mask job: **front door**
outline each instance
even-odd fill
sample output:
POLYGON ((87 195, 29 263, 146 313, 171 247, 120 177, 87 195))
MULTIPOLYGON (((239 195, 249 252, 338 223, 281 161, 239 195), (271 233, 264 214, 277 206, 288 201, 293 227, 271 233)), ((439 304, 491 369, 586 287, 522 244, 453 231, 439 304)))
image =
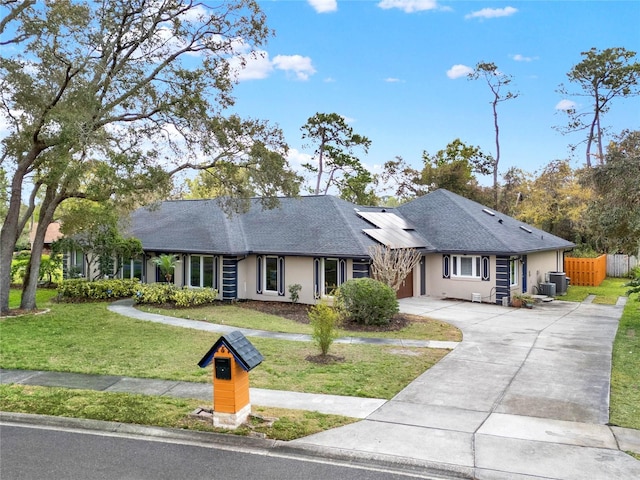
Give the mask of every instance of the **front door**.
POLYGON ((413 296, 413 272, 410 272, 401 284, 399 289, 397 293, 397 299, 405 298, 413 296))

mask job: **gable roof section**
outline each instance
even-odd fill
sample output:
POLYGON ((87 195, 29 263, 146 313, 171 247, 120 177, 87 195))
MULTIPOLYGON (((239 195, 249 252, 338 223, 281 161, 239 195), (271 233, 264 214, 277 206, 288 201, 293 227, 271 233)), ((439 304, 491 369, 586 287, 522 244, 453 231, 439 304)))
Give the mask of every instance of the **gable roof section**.
POLYGON ((399 207, 396 210, 411 223, 421 235, 428 239, 438 252, 447 253, 509 254, 523 254, 541 251, 573 248, 574 244, 503 214, 495 212, 480 204, 444 189, 439 189, 399 207))

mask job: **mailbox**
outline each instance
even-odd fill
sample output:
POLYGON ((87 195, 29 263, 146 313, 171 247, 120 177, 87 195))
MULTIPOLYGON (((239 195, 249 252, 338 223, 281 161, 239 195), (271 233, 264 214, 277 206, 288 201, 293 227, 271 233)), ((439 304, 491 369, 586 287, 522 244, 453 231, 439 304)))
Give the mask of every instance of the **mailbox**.
POLYGON ((204 368, 213 362, 213 425, 228 428, 236 428, 245 422, 251 410, 249 394, 249 371, 262 362, 263 357, 240 331, 235 331, 221 337, 200 361, 198 365, 204 368))
POLYGON ((226 380, 231 380, 231 359, 222 357, 214 357, 215 375, 215 379, 226 380))

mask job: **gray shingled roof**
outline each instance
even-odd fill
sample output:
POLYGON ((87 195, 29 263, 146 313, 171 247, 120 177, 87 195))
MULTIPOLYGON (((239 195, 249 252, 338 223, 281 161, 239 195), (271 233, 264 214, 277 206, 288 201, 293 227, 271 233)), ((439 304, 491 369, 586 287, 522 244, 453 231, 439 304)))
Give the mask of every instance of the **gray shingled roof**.
POLYGON ((252 199, 249 212, 227 216, 216 200, 184 200, 163 202, 154 209, 139 209, 132 214, 128 232, 141 240, 145 251, 153 252, 220 254, 232 255, 269 254, 311 256, 366 257, 370 247, 377 243, 362 231, 376 227, 357 214, 357 210, 376 212, 392 212, 410 223, 414 230, 410 233, 424 240, 424 252, 495 254, 523 254, 529 252, 571 248, 575 244, 496 212, 493 216, 484 212, 486 207, 441 188, 397 208, 361 207, 332 196, 313 196, 294 198, 279 198, 280 205, 272 210, 263 209, 258 199, 252 199))
POLYGON ((509 254, 515 255, 547 250, 568 249, 576 245, 568 241, 526 224, 506 215, 496 212, 478 203, 444 189, 440 189, 398 207, 397 211, 428 239, 438 252, 448 253, 509 254), (485 210, 495 214, 490 215, 485 210))
POLYGON ((236 330, 220 337, 200 361, 198 365, 203 368, 209 365, 218 349, 223 345, 230 351, 235 359, 245 371, 250 371, 262 362, 264 358, 262 355, 241 332, 236 330))
POLYGON ((215 200, 188 200, 163 202, 154 209, 138 209, 132 215, 128 233, 141 240, 146 251, 185 253, 195 252, 202 253, 240 255, 253 253, 266 254, 282 254, 312 256, 335 256, 350 257, 367 256, 369 246, 376 243, 361 231, 365 228, 371 228, 370 224, 355 214, 355 205, 332 196, 310 196, 295 198, 279 198, 280 206, 271 210, 263 209, 258 199, 253 199, 250 210, 246 213, 227 216, 215 200))

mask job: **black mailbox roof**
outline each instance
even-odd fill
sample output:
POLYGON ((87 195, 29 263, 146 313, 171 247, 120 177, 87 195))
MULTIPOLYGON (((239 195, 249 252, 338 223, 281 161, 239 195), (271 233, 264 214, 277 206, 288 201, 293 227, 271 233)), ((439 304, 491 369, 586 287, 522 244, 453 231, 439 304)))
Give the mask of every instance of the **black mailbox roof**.
POLYGON ((231 352, 235 359, 245 371, 250 371, 261 363, 264 358, 262 355, 240 331, 234 331, 220 337, 216 342, 200 361, 198 365, 203 368, 209 365, 218 349, 223 345, 231 352))

